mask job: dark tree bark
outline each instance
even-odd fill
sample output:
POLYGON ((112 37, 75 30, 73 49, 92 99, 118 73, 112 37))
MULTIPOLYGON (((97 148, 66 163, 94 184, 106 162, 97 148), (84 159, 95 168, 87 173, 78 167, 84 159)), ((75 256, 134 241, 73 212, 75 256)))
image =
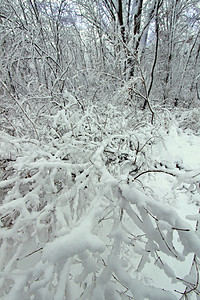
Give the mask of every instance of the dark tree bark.
MULTIPOLYGON (((158 54, 159 35, 159 24, 158 15, 159 5, 159 1, 158 1, 156 9, 155 22, 155 29, 156 37, 155 52, 154 59, 151 71, 150 82, 149 87, 147 93, 148 98, 149 99, 150 94, 152 89, 154 78, 154 73, 157 60, 158 54)), ((143 109, 145 109, 148 102, 146 99, 143 106, 143 109)))
POLYGON ((117 10, 118 19, 120 27, 120 30, 123 42, 126 43, 125 34, 125 28, 123 18, 123 13, 122 0, 118 0, 118 12, 117 10))
POLYGON ((140 32, 141 20, 142 10, 143 4, 143 0, 136 0, 136 4, 137 8, 136 14, 134 16, 134 35, 139 34, 140 32))

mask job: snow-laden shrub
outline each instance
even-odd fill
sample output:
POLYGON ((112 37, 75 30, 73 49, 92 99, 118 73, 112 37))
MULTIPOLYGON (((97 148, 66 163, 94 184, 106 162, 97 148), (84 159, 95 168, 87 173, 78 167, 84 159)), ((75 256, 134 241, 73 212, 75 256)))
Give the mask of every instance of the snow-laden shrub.
POLYGON ((189 129, 193 131, 194 133, 199 134, 200 132, 200 112, 198 108, 193 108, 193 109, 182 111, 177 117, 179 120, 180 125, 184 130, 189 129))
POLYGON ((1 221, 0 260, 1 269, 0 292, 1 299, 96 299, 168 299, 175 299, 193 294, 199 295, 199 273, 200 239, 198 229, 199 214, 188 217, 198 222, 194 228, 179 216, 173 207, 155 198, 154 190, 147 184, 153 181, 158 173, 170 178, 171 190, 176 182, 178 188, 183 183, 187 190, 192 183, 194 193, 198 192, 200 176, 198 170, 185 171, 185 162, 178 168, 172 155, 167 162, 157 151, 169 151, 165 142, 171 133, 175 135, 175 127, 166 132, 165 128, 159 128, 160 120, 156 126, 148 125, 135 127, 134 117, 110 105, 105 108, 90 107, 83 113, 76 104, 72 106, 58 109, 56 113, 46 119, 46 128, 40 142, 33 140, 24 142, 12 137, 12 143, 16 149, 21 149, 7 167, 7 171, 12 169, 8 177, 0 182, 0 188, 6 189, 0 210, 1 221), (187 260, 191 261, 191 269, 186 270, 187 277, 181 277, 174 266, 178 262, 184 266, 187 260), (166 289, 166 285, 160 278, 168 278, 171 282, 166 289), (156 280, 153 272, 157 272, 162 276, 156 280))

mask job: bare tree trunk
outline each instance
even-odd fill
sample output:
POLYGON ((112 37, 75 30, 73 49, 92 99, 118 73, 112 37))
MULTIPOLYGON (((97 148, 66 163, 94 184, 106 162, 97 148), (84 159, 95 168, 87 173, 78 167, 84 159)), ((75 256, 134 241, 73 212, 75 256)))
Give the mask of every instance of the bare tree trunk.
POLYGON ((174 0, 172 1, 171 14, 169 10, 170 15, 170 19, 168 24, 169 26, 169 30, 168 35, 169 39, 168 54, 166 70, 165 84, 164 93, 164 102, 168 97, 169 91, 172 84, 172 66, 174 47, 174 41, 175 31, 177 19, 177 8, 180 1, 181 0, 174 0))
MULTIPOLYGON (((152 88, 154 79, 154 73, 157 60, 158 54, 159 35, 159 23, 158 16, 159 4, 159 0, 158 0, 156 8, 155 23, 156 39, 155 51, 153 64, 152 66, 150 78, 150 82, 147 94, 148 94, 148 98, 147 99, 149 98, 152 88)), ((143 106, 143 109, 145 109, 145 108, 148 103, 146 99, 143 106)))
POLYGON ((142 10, 143 4, 143 0, 136 0, 136 12, 134 16, 134 37, 135 35, 140 33, 141 21, 142 10))
POLYGON ((118 0, 118 12, 117 10, 118 19, 120 27, 120 30, 123 42, 126 43, 125 34, 125 28, 123 18, 123 11, 122 0, 118 0))

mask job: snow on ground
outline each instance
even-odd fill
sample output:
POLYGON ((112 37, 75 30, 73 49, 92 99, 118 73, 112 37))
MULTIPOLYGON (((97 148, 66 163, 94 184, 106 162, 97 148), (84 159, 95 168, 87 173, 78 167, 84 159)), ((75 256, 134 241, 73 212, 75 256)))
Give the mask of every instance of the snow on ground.
MULTIPOLYGON (((179 169, 186 173, 195 169, 198 175, 200 171, 200 137, 183 131, 182 129, 179 129, 175 126, 169 129, 167 135, 163 130, 162 132, 163 140, 154 146, 154 153, 156 160, 163 163, 163 165, 173 164, 179 169)), ((158 201, 171 206, 178 214, 182 218, 191 225, 195 231, 196 221, 187 220, 187 215, 195 215, 199 213, 200 197, 200 193, 194 193, 194 188, 190 190, 188 185, 181 184, 178 187, 175 179, 169 175, 161 174, 159 174, 146 176, 144 185, 152 190, 151 192, 158 201)), ((152 263, 148 263, 144 271, 143 276, 150 279, 151 284, 157 284, 165 289, 173 291, 175 290, 184 291, 184 286, 180 283, 173 284, 169 278, 164 274, 162 270, 158 270, 152 263)), ((165 255, 164 255, 172 269, 176 270, 176 274, 181 278, 190 271, 193 259, 193 254, 189 254, 185 262, 180 262, 175 259, 170 259, 165 255)), ((179 248, 180 246, 177 241, 174 248, 179 248)), ((196 299, 194 294, 191 299, 196 299)))

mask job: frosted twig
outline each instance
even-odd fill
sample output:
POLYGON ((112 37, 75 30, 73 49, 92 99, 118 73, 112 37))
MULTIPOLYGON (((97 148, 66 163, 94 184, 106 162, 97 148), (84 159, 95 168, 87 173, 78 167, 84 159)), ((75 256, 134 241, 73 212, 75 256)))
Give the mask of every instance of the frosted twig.
POLYGON ((0 79, 1 82, 4 87, 11 97, 17 104, 26 117, 30 122, 32 125, 36 135, 36 136, 39 141, 39 136, 36 129, 35 125, 28 115, 26 111, 24 109, 19 102, 9 90, 6 84, 0 79))

